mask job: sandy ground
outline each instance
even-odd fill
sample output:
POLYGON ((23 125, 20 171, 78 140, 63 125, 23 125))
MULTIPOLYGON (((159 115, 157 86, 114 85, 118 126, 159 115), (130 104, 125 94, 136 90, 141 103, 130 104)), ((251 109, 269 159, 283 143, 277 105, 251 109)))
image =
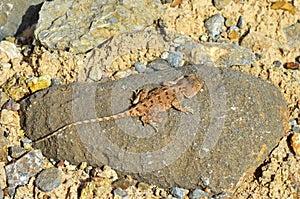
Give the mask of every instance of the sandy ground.
MULTIPOLYGON (((300 71, 287 69, 282 66, 286 63, 294 61, 300 54, 300 48, 288 47, 283 29, 297 22, 299 18, 299 11, 293 14, 288 11, 270 9, 273 1, 265 0, 239 0, 230 1, 223 9, 219 10, 208 0, 199 1, 195 0, 185 1, 173 8, 166 4, 167 10, 161 18, 167 28, 192 37, 197 42, 205 32, 204 21, 211 16, 220 13, 226 18, 225 24, 229 26, 236 25, 239 16, 243 16, 243 25, 237 37, 229 40, 225 32, 223 36, 224 41, 241 45, 260 55, 260 59, 256 60, 254 64, 246 66, 235 66, 234 69, 239 70, 265 80, 275 85, 282 93, 288 104, 289 118, 300 122, 300 71), (280 67, 275 67, 274 60, 282 63, 280 67)), ((292 135, 291 126, 289 131, 282 133, 285 134, 268 158, 262 165, 245 173, 235 188, 233 198, 300 198, 300 171, 299 167, 300 155, 294 152, 299 150, 299 145, 291 144, 293 139, 300 139, 298 134, 292 135)), ((63 83, 71 83, 75 81, 78 69, 82 64, 82 55, 74 55, 69 52, 49 52, 43 48, 36 47, 33 54, 21 63, 12 63, 15 70, 7 70, 6 78, 12 77, 17 71, 21 74, 18 78, 38 77, 47 73, 52 78, 62 78, 63 83), (54 55, 60 55, 60 61, 54 61, 50 58, 54 55)), ((63 185, 62 190, 55 193, 48 193, 48 196, 69 198, 76 197, 76 191, 81 181, 87 178, 82 169, 74 169, 74 166, 66 164, 61 167, 64 172, 63 176, 67 183, 63 185), (68 196, 64 195, 68 192, 68 196)), ((32 178, 28 185, 18 189, 19 198, 32 198, 33 193, 38 199, 47 196, 34 187, 32 178)), ((7 83, 1 82, 3 89, 8 91, 18 100, 27 92, 12 88, 18 87, 19 81, 11 80, 7 83)), ((7 146, 19 145, 19 138, 23 136, 19 125, 10 127, 12 134, 8 139, 7 146)), ((150 197, 149 189, 133 193, 132 198, 141 197, 150 197)), ((300 1, 294 1, 294 6, 300 10, 300 1)), ((12 122, 19 123, 17 113, 13 113, 17 119, 12 122)), ((0 182, 1 187, 5 187, 5 182, 0 182)), ((104 198, 113 195, 108 192, 104 198)), ((7 162, 2 159, 2 167, 7 162)), ((159 194, 167 196, 162 190, 159 194)), ((132 58, 123 62, 135 60, 132 58)), ((144 57, 152 57, 150 54, 144 57)), ((153 197, 161 197, 154 194, 153 197)))

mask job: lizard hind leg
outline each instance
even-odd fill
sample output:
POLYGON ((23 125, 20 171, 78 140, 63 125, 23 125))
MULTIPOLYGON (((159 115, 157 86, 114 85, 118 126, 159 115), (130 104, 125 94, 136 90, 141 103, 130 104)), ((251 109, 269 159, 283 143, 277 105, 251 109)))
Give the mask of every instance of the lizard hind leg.
POLYGON ((154 128, 156 132, 158 132, 159 126, 159 125, 163 120, 163 119, 159 114, 155 113, 156 114, 152 113, 151 114, 145 115, 141 117, 141 121, 142 121, 144 126, 146 126, 148 124, 154 128))

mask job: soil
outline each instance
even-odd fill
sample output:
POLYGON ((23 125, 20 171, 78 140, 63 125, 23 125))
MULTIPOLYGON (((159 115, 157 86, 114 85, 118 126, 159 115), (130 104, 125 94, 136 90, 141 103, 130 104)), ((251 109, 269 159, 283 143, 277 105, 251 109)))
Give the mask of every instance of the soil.
MULTIPOLYGON (((283 29, 296 23, 299 18, 299 10, 294 14, 286 10, 275 10, 270 8, 274 1, 265 0, 242 0, 222 1, 229 3, 221 9, 217 9, 210 0, 184 0, 178 5, 170 8, 170 4, 165 4, 166 11, 161 18, 165 28, 190 36, 197 42, 206 31, 204 25, 205 20, 211 16, 220 13, 225 17, 227 26, 236 25, 239 17, 243 16, 243 25, 238 35, 232 39, 228 39, 227 33, 222 34, 224 41, 237 44, 245 47, 256 53, 258 59, 251 65, 231 67, 235 69, 262 79, 275 85, 281 92, 288 104, 289 116, 290 121, 294 120, 300 122, 300 68, 293 70, 284 68, 284 63, 294 62, 300 54, 300 47, 287 46, 287 39, 283 29), (274 66, 274 60, 282 63, 280 67, 274 66)), ((234 190, 227 190, 233 193, 232 198, 300 198, 300 162, 299 145, 291 140, 300 139, 297 132, 293 132, 291 124, 289 130, 283 133, 282 137, 268 158, 254 170, 248 171, 241 178, 234 190)), ((14 70, 6 71, 7 82, 0 87, 9 95, 18 100, 28 92, 12 88, 21 87, 17 78, 39 77, 45 74, 49 75, 53 78, 60 78, 63 84, 69 84, 76 80, 79 68, 82 64, 82 55, 75 55, 70 52, 50 52, 43 48, 36 46, 32 55, 21 63, 13 63, 14 70), (52 56, 59 56, 58 61, 53 61, 52 56), (20 75, 12 77, 16 72, 20 75)), ((86 167, 77 167, 64 162, 60 167, 63 172, 64 182, 60 191, 45 194, 34 186, 34 177, 30 180, 29 184, 17 189, 17 195, 21 198, 42 198, 46 196, 57 198, 75 198, 81 182, 87 179, 88 175, 83 171, 86 167)), ((17 112, 12 112, 14 120, 1 124, 1 133, 4 134, 4 130, 10 129, 11 136, 7 138, 7 147, 14 145, 20 145, 20 138, 24 137, 24 133, 20 128, 17 112)), ((143 198, 153 196, 154 198, 167 197, 169 193, 159 188, 153 193, 148 192, 156 185, 150 185, 143 191, 138 182, 132 180, 136 186, 138 191, 129 187, 123 189, 132 194, 132 198, 143 198)), ((137 56, 143 55, 145 60, 150 60, 157 56, 150 55, 158 52, 144 51, 137 56)), ((137 61, 136 57, 132 55, 125 59, 119 58, 120 65, 125 65, 131 61, 137 61)), ((103 198, 112 196, 111 190, 117 188, 110 186, 104 194, 103 198)), ((7 161, 6 155, 2 155, 0 167, 0 172, 7 161)), ((300 10, 300 1, 293 1, 293 5, 300 10)), ((6 187, 6 182, 0 181, 1 188, 6 187)), ((50 164, 59 164, 50 160, 44 160, 50 164)), ((98 182, 92 180, 96 187, 100 190, 98 182)), ((102 187, 106 187, 101 180, 102 187)), ((204 190, 209 194, 209 189, 204 190)), ((86 192, 85 199, 89 196, 86 192)), ((88 191, 86 185, 84 190, 88 191)), ((112 172, 109 168, 107 171, 112 172)))

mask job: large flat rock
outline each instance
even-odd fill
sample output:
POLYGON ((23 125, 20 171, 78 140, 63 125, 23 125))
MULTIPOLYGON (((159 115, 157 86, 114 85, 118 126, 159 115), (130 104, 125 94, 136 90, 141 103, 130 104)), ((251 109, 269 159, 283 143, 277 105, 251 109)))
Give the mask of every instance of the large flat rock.
POLYGON ((87 84, 77 84, 50 88, 39 92, 21 101, 21 111, 23 127, 28 137, 33 140, 37 140, 49 134, 64 125, 72 122, 89 118, 106 116, 126 110, 131 105, 130 100, 134 91, 143 87, 152 87, 165 80, 173 80, 182 75, 194 73, 205 81, 203 89, 194 98, 185 100, 181 103, 194 109, 194 114, 187 114, 171 109, 161 115, 166 118, 157 134, 150 125, 144 128, 139 118, 125 118, 113 121, 82 125, 66 129, 63 133, 35 144, 35 147, 41 149, 44 155, 57 159, 66 159, 74 164, 85 161, 93 165, 109 164, 121 174, 129 174, 138 179, 164 187, 177 186, 188 188, 210 187, 213 191, 220 191, 234 186, 245 171, 250 168, 257 166, 268 154, 276 144, 277 140, 281 137, 287 122, 286 105, 280 93, 273 85, 256 78, 231 69, 211 67, 200 65, 138 75, 111 82, 87 84))

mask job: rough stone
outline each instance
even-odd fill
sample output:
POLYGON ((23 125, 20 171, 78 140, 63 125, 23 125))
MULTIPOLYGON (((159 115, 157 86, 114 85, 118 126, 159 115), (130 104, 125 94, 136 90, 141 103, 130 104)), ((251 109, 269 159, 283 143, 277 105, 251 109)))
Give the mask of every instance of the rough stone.
POLYGON ((15 188, 20 185, 24 185, 28 183, 30 177, 31 177, 37 174, 42 168, 42 158, 43 158, 42 154, 40 150, 35 150, 29 152, 23 156, 15 162, 12 163, 5 166, 8 181, 7 181, 10 194, 11 195, 13 195, 15 188))
POLYGON ((193 190, 191 193, 190 191, 189 198, 192 199, 197 199, 201 198, 208 197, 208 193, 207 193, 204 191, 200 189, 197 189, 193 190))
POLYGON ((172 67, 178 67, 183 66, 184 63, 183 58, 183 54, 180 52, 172 52, 172 51, 168 53, 168 57, 167 60, 172 67))
POLYGON ((1 0, 0 11, 0 40, 1 40, 6 37, 11 36, 12 36, 21 32, 33 24, 36 23, 38 16, 38 11, 40 10, 41 4, 45 0, 31 0, 33 1, 21 0, 16 1, 14 0, 1 0))
POLYGON ((220 14, 215 14, 206 20, 204 25, 210 38, 214 41, 216 41, 222 32, 226 30, 225 26, 224 25, 225 20, 223 16, 220 14))
POLYGON ((8 95, 4 92, 0 90, 0 109, 9 99, 8 95))
POLYGON ((58 187, 62 184, 62 176, 61 171, 57 168, 53 167, 53 168, 46 169, 39 173, 35 181, 36 186, 41 190, 45 192, 48 192, 53 190, 58 187))
POLYGON ((184 197, 186 194, 185 189, 177 187, 173 187, 171 190, 171 194, 175 197, 179 199, 185 198, 184 197))
POLYGON ((100 1, 92 0, 94 1, 85 0, 81 1, 69 0, 59 0, 57 1, 46 1, 43 5, 39 14, 39 18, 35 32, 35 37, 39 40, 41 44, 51 49, 62 49, 73 48, 76 53, 83 53, 99 45, 114 35, 126 32, 141 30, 150 24, 152 24, 154 20, 158 18, 163 11, 163 7, 159 0, 150 1, 150 0, 126 1, 112 0, 100 1))
POLYGON ((26 152, 26 151, 25 149, 21 147, 16 145, 17 146, 13 146, 9 147, 9 155, 13 158, 18 158, 26 152))
POLYGON ((115 197, 118 196, 122 198, 129 198, 128 193, 127 195, 126 191, 125 191, 120 188, 118 188, 114 190, 113 189, 113 193, 115 197))
POLYGON ((219 190, 233 186, 244 172, 250 167, 255 166, 261 162, 275 145, 277 140, 282 134, 287 126, 286 105, 279 91, 272 85, 254 77, 232 70, 201 65, 197 67, 182 67, 177 70, 173 69, 146 74, 132 76, 118 81, 99 84, 78 84, 51 88, 41 91, 22 101, 21 106, 22 123, 27 136, 34 141, 54 131, 64 125, 72 122, 96 117, 106 116, 126 110, 131 105, 132 90, 140 89, 145 86, 154 86, 159 82, 175 79, 182 75, 193 72, 205 81, 203 91, 193 98, 183 101, 184 105, 192 107, 196 112, 192 115, 182 113, 172 109, 164 113, 164 121, 159 133, 155 134, 151 126, 143 126, 139 118, 125 118, 114 121, 110 121, 77 126, 73 128, 69 128, 61 134, 34 145, 42 150, 44 155, 57 159, 65 159, 73 163, 79 163, 85 161, 93 165, 99 165, 108 164, 118 171, 120 175, 129 174, 142 181, 164 187, 176 186, 188 188, 210 187, 214 190, 219 190))
MULTIPOLYGON (((7 41, 1 41, 0 44, 0 53, 2 53, 6 55, 6 59, 9 60, 18 59, 19 61, 22 57, 22 56, 20 52, 14 43, 7 41)), ((0 61, 1 61, 1 63, 5 62, 6 61, 5 59, 3 56, 0 61), (5 61, 3 61, 4 59, 5 61)))
POLYGON ((157 59, 156 59, 149 63, 147 66, 152 69, 156 71, 165 70, 169 68, 170 68, 170 66, 168 62, 164 59, 159 58, 157 59))
POLYGON ((240 46, 234 44, 216 43, 200 43, 202 44, 185 45, 178 47, 176 50, 183 53, 185 61, 191 63, 195 63, 204 64, 210 62, 212 62, 218 65, 232 66, 235 65, 245 65, 252 64, 255 60, 255 55, 249 50, 240 46))

